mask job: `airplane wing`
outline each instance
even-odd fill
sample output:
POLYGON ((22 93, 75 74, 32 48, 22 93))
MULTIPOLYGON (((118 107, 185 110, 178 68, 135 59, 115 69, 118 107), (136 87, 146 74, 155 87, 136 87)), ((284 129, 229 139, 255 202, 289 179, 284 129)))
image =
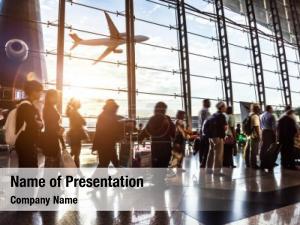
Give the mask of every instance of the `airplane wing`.
POLYGON ((97 60, 94 61, 93 65, 94 65, 101 61, 102 60, 113 51, 114 51, 117 46, 112 46, 114 47, 108 47, 97 60))
POLYGON ((111 38, 119 39, 120 37, 119 31, 117 29, 109 15, 105 12, 104 11, 105 15, 109 29, 111 38))

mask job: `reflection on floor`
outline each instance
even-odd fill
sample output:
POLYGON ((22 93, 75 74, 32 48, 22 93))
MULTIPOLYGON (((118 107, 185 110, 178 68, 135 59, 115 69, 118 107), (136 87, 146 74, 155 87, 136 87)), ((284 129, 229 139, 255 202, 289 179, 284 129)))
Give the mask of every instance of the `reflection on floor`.
MULTIPOLYGON (((300 201, 300 172, 294 171, 282 170, 279 165, 272 173, 259 170, 245 169, 241 155, 236 160, 237 169, 232 169, 224 170, 225 176, 217 176, 208 174, 203 170, 199 170, 199 164, 197 156, 190 156, 185 159, 184 166, 187 171, 185 176, 192 176, 189 180, 193 179, 199 183, 199 188, 187 188, 180 198, 179 211, 173 212, 164 211, 130 212, 97 212, 84 208, 79 212, 67 212, 63 211, 53 212, 0 212, 0 225, 17 225, 21 224, 36 225, 44 224, 54 225, 58 224, 75 225, 79 224, 90 225, 103 224, 107 225, 112 224, 152 224, 163 225, 172 224, 176 225, 211 224, 215 225, 222 224, 300 224, 300 204, 296 204, 300 201)), ((83 167, 95 167, 97 163, 97 157, 91 154, 90 149, 86 148, 82 150, 81 161, 83 167)), ((0 153, 0 166, 6 166, 8 161, 7 153, 0 153)), ((44 159, 40 157, 41 165, 44 159)))
POLYGON ((300 204, 298 203, 299 204, 294 204, 284 207, 269 211, 265 213, 263 213, 244 219, 234 222, 227 224, 230 225, 253 225, 274 224, 288 224, 286 225, 293 224, 300 224, 300 204))

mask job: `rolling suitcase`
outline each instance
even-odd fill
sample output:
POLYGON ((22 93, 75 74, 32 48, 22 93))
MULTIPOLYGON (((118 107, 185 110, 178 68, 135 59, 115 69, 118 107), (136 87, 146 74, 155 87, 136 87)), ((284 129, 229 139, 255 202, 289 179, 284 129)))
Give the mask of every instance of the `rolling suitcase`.
POLYGON ((272 143, 264 155, 261 162, 261 168, 266 169, 273 169, 275 165, 275 163, 277 159, 280 149, 280 146, 276 143, 272 143))

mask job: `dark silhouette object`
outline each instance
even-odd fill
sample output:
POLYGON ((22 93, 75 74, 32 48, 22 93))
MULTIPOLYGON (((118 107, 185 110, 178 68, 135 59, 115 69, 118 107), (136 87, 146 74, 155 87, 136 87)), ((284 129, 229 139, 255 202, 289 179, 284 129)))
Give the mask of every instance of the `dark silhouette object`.
POLYGON ((109 99, 104 106, 102 113, 98 117, 95 136, 93 143, 93 150, 98 150, 99 159, 99 163, 98 167, 107 168, 111 162, 115 167, 119 167, 119 163, 116 152, 116 142, 120 140, 125 134, 125 122, 122 122, 118 119, 121 118, 117 115, 118 105, 113 99, 109 99))
POLYGON ((175 135, 175 126, 172 121, 170 117, 166 115, 167 105, 163 102, 159 102, 155 105, 154 114, 149 120, 146 126, 140 135, 139 140, 143 140, 145 137, 150 136, 151 138, 151 149, 152 167, 160 168, 164 168, 168 167, 171 155, 172 145, 172 139, 175 135))
POLYGON ((39 82, 35 81, 27 81, 24 86, 24 91, 27 97, 26 100, 32 104, 27 103, 21 104, 17 111, 16 126, 16 130, 19 131, 25 122, 26 126, 25 130, 20 133, 16 140, 15 148, 17 153, 18 153, 19 167, 32 167, 30 168, 38 167, 37 152, 37 147, 39 140, 40 132, 43 126, 43 124, 38 111, 36 107, 34 106, 34 102, 39 100, 43 90, 42 86, 39 82))
POLYGON ((45 105, 43 111, 43 117, 45 128, 45 130, 42 136, 42 145, 43 151, 46 157, 45 163, 45 167, 59 167, 60 161, 60 154, 61 148, 60 143, 65 150, 65 144, 62 136, 64 131, 60 124, 61 120, 61 116, 57 110, 56 106, 58 102, 58 92, 55 90, 48 90, 46 94, 45 101, 45 105))

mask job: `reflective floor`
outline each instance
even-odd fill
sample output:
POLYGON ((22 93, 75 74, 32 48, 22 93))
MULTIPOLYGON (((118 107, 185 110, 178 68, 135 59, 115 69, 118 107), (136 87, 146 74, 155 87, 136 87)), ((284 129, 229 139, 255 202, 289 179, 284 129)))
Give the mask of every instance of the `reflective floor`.
MULTIPOLYGON (((185 189, 181 196, 173 196, 180 201, 178 211, 143 211, 120 212, 116 211, 110 212, 100 212, 92 211, 87 208, 83 208, 78 212, 59 211, 57 212, 0 212, 0 225, 23 225, 62 224, 73 225, 82 224, 86 225, 109 224, 159 224, 157 225, 172 224, 177 225, 186 224, 190 225, 197 224, 211 224, 215 225, 222 224, 300 224, 300 172, 296 171, 283 170, 278 166, 271 172, 249 169, 245 169, 241 154, 234 160, 238 168, 223 170, 224 176, 208 174, 205 170, 199 170, 198 156, 190 156, 186 157, 184 164, 186 171, 185 175, 172 180, 177 183, 176 179, 185 179, 189 176, 187 180, 193 180, 199 184, 199 188, 193 187, 185 189)), ((97 163, 97 157, 91 154, 89 147, 82 150, 81 161, 82 167, 96 167, 97 163)), ((0 152, 0 166, 5 167, 8 162, 7 153, 0 152)), ((40 157, 41 167, 44 159, 40 157)))

